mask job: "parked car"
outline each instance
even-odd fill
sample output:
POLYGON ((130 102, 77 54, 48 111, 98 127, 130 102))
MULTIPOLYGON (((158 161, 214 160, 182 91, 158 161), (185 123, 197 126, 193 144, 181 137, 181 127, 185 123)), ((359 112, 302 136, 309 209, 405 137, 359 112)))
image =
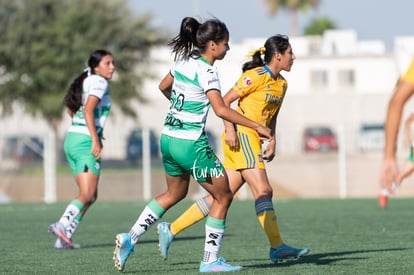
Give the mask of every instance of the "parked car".
POLYGON ((384 149, 385 139, 384 124, 382 123, 365 123, 360 126, 358 144, 358 146, 361 151, 376 151, 384 149))
POLYGON ((40 138, 33 136, 9 136, 5 141, 2 153, 2 157, 5 159, 14 160, 20 162, 35 162, 42 161, 43 157, 43 151, 44 147, 43 142, 40 138))
MULTIPOLYGON (((143 142, 142 133, 144 131, 140 128, 136 128, 138 129, 133 129, 130 133, 127 139, 126 152, 127 160, 134 162, 135 162, 139 161, 142 157, 143 149, 143 142)), ((155 133, 151 128, 150 131, 150 152, 151 156, 158 156, 159 146, 159 141, 155 133)))
POLYGON ((337 151, 338 147, 337 139, 335 133, 328 127, 323 126, 319 127, 308 127, 304 129, 303 136, 303 148, 305 152, 318 152, 316 151, 322 152, 337 151))

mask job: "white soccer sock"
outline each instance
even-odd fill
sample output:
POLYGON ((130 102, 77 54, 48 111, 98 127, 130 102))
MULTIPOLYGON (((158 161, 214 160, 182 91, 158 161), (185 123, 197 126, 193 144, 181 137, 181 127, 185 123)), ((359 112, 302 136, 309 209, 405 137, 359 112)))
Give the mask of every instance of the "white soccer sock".
POLYGON ((131 237, 131 242, 134 246, 137 243, 141 235, 143 234, 151 228, 156 222, 159 218, 148 206, 146 206, 131 229, 129 233, 131 237))
POLYGON ((218 257, 218 254, 223 236, 225 230, 223 229, 214 228, 207 225, 205 225, 205 233, 206 231, 205 243, 203 261, 203 263, 210 263, 216 261, 218 257))
POLYGON ((68 205, 65 211, 61 217, 59 221, 59 223, 63 225, 65 227, 63 228, 68 228, 75 218, 77 216, 78 216, 81 211, 77 206, 71 203, 71 204, 68 205))
POLYGON ((77 221, 79 220, 75 218, 71 224, 66 229, 66 235, 70 240, 72 236, 77 229, 80 223, 80 221, 77 221))

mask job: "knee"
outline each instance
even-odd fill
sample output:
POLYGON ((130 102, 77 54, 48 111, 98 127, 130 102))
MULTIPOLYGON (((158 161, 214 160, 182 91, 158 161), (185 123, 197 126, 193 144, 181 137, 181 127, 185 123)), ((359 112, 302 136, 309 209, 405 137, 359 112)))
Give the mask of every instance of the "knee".
POLYGON ((96 194, 87 195, 83 196, 84 204, 85 206, 89 206, 93 204, 97 199, 97 194, 95 193, 96 194))
POLYGON ((272 199, 273 197, 273 190, 271 186, 269 186, 258 190, 257 191, 255 195, 256 199, 272 199))
POLYGON ((188 192, 188 190, 184 190, 179 192, 173 191, 172 193, 171 190, 169 190, 167 191, 167 195, 170 199, 171 197, 171 200, 176 201, 180 201, 186 197, 188 192))
POLYGON ((97 194, 94 194, 94 195, 90 197, 89 202, 91 204, 93 204, 97 199, 97 194))
POLYGON ((157 199, 161 200, 162 201, 167 205, 169 206, 168 208, 185 198, 187 194, 187 192, 177 192, 169 190, 167 190, 167 191, 158 196, 157 199))
POLYGON ((233 194, 230 190, 229 192, 225 192, 221 193, 215 197, 217 201, 227 205, 230 205, 233 199, 233 194))

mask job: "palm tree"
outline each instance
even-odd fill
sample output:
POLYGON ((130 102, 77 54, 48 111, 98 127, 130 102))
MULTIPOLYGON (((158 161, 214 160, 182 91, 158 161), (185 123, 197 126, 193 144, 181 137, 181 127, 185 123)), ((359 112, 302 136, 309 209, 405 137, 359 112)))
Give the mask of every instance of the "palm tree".
POLYGON ((309 8, 316 8, 320 5, 320 0, 264 0, 265 4, 269 7, 269 11, 270 16, 275 16, 279 10, 279 9, 284 8, 288 10, 290 14, 291 24, 291 35, 295 36, 299 35, 298 16, 298 11, 305 11, 309 8))

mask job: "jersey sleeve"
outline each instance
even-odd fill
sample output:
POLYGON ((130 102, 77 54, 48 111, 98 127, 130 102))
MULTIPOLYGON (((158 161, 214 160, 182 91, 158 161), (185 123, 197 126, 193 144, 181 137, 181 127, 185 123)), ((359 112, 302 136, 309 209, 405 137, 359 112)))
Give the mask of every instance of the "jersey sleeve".
POLYGON ((173 77, 175 78, 175 74, 176 62, 174 62, 171 67, 169 72, 172 76, 173 77))
POLYGON ((108 84, 107 80, 102 77, 96 77, 92 79, 91 80, 89 92, 89 95, 92 95, 98 97, 100 100, 103 97, 108 87, 108 84))
POLYGON ((217 69, 215 67, 211 67, 199 75, 199 83, 206 93, 210 90, 216 90, 221 91, 221 87, 218 75, 217 69))
POLYGON ((239 78, 233 87, 233 89, 241 98, 257 90, 257 85, 259 85, 257 78, 257 75, 254 70, 248 70, 243 73, 239 78))
POLYGON ((414 85, 414 59, 413 59, 409 67, 405 73, 400 79, 408 82, 414 85))

